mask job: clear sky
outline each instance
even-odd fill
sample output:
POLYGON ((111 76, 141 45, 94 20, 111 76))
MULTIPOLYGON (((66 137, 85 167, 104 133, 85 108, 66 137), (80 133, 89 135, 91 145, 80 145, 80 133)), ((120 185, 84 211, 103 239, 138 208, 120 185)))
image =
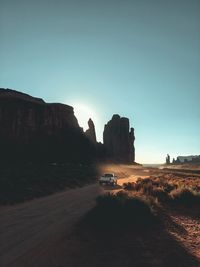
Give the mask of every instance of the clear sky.
POLYGON ((103 126, 111 117, 115 113, 128 117, 131 124, 135 129, 136 139, 136 161, 146 163, 158 163, 163 162, 167 152, 172 156, 196 154, 200 154, 200 5, 200 0, 63 0, 0 0, 0 87, 16 89, 38 97, 42 97, 45 101, 60 102, 73 105, 81 111, 77 113, 80 124, 84 126, 86 118, 91 114, 96 126, 98 140, 102 140, 103 126))

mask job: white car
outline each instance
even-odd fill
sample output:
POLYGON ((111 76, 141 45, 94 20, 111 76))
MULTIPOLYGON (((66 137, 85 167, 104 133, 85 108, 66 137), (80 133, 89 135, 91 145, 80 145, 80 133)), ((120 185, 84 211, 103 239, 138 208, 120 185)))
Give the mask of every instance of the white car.
POLYGON ((104 174, 104 175, 100 177, 99 182, 100 185, 106 184, 104 185, 110 185, 114 186, 117 185, 117 176, 114 175, 116 174, 111 173, 108 173, 104 174))

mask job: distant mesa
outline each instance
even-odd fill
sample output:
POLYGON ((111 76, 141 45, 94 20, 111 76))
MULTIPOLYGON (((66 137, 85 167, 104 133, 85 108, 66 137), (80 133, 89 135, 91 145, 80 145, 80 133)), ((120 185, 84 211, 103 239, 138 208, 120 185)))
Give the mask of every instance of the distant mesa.
POLYGON ((179 156, 175 159, 174 157, 172 160, 172 162, 170 161, 170 157, 171 156, 167 155, 166 160, 166 164, 185 164, 183 163, 193 164, 198 163, 199 165, 200 161, 200 155, 199 155, 191 156, 193 155, 187 156, 179 156))
POLYGON ((58 161, 73 162, 78 162, 100 160, 104 160, 108 159, 115 162, 132 163, 135 161, 135 152, 134 143, 135 137, 133 128, 129 128, 129 122, 128 118, 122 118, 118 115, 113 115, 112 119, 105 125, 103 135, 104 143, 98 143, 96 138, 95 126, 91 118, 88 122, 88 128, 85 133, 79 125, 72 106, 56 103, 47 103, 43 100, 14 90, 0 88, 0 160, 17 161, 15 160, 58 162, 58 161))
POLYGON ((135 153, 134 142, 135 138, 134 133, 134 129, 129 127, 129 119, 124 117, 120 117, 119 115, 115 114, 109 122, 105 125, 103 135, 103 139, 107 157, 112 159, 118 162, 127 163, 133 163, 135 160, 135 153))
POLYGON ((193 164, 198 163, 199 165, 200 161, 200 155, 191 155, 189 156, 179 156, 175 159, 173 159, 172 163, 175 164, 179 164, 186 163, 190 164, 191 162, 192 164, 195 163, 193 164))

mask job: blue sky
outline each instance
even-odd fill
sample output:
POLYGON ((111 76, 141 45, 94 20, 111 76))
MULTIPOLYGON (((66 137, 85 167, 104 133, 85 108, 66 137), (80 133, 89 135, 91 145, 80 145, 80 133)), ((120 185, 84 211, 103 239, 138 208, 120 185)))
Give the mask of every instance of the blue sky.
POLYGON ((0 87, 16 89, 44 99, 51 102, 61 102, 73 105, 78 108, 84 106, 88 107, 87 112, 83 110, 79 120, 83 127, 90 112, 95 122, 98 139, 102 140, 103 125, 116 113, 128 117, 131 125, 135 128, 136 140, 136 161, 146 163, 162 163, 167 153, 174 157, 179 155, 200 154, 200 104, 200 0, 194 0, 109 0, 105 1, 87 0, 53 0, 0 0, 0 56, 1 60, 0 69, 0 87))

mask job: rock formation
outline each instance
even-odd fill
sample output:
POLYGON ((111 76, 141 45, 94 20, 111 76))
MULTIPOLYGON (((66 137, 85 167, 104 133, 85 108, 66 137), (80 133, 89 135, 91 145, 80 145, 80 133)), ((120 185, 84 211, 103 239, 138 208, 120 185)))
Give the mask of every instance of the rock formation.
POLYGON ((168 153, 166 159, 166 164, 170 164, 170 157, 168 153))
POLYGON ((21 159, 45 161, 57 161, 61 160, 72 161, 80 161, 92 158, 93 150, 93 146, 79 126, 72 107, 67 105, 56 103, 50 104, 46 103, 41 99, 33 97, 23 93, 8 89, 0 89, 0 159, 14 160, 21 159))
POLYGON ((105 125, 103 136, 104 144, 107 156, 112 160, 117 161, 115 162, 129 163, 133 163, 135 160, 135 153, 134 142, 135 138, 134 134, 134 130, 133 128, 129 129, 129 119, 127 118, 122 118, 118 115, 113 115, 112 119, 105 125))
POLYGON ((77 120, 74 114, 73 107, 67 105, 56 103, 47 103, 43 100, 14 90, 0 88, 0 161, 16 161, 18 160, 46 162, 79 162, 95 160, 95 159, 104 160, 109 159, 116 162, 132 163, 135 161, 134 136, 134 128, 129 129, 129 122, 128 118, 122 118, 118 115, 113 115, 112 119, 105 125, 103 136, 104 144, 98 143, 96 139, 95 127, 93 122, 90 118, 88 122, 89 129, 84 133, 77 120))
POLYGON ((200 155, 191 155, 189 156, 178 156, 176 160, 174 159, 173 163, 176 164, 186 163, 191 164, 189 163, 193 164, 197 164, 195 163, 199 164, 200 162, 200 155))
POLYGON ((88 127, 89 127, 85 132, 86 136, 90 139, 89 140, 95 144, 97 143, 96 136, 95 127, 93 122, 90 118, 88 122, 88 127))

